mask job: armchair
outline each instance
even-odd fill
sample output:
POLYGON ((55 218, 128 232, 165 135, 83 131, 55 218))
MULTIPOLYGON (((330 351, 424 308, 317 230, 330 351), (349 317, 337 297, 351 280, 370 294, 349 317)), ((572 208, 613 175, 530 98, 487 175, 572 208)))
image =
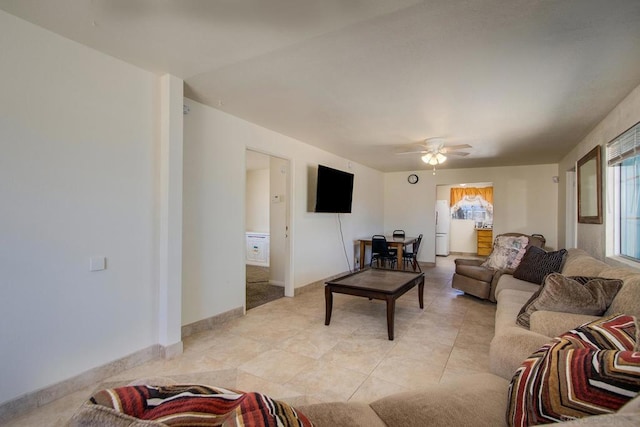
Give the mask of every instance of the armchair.
MULTIPOLYGON (((483 266, 485 259, 455 259, 455 272, 452 279, 452 287, 459 290, 482 299, 487 299, 495 303, 495 287, 500 276, 505 272, 512 273, 514 269, 498 269, 483 266)), ((525 249, 531 246, 543 247, 546 241, 542 235, 528 235, 520 233, 505 233, 495 237, 496 243, 500 237, 528 237, 528 242, 525 249)), ((493 251, 497 248, 494 241, 493 251)))

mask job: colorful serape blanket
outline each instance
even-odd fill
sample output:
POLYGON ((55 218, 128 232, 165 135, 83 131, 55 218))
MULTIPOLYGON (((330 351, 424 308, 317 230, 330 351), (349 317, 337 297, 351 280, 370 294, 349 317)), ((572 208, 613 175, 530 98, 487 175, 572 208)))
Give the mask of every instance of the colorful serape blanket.
POLYGON ((312 426, 311 422, 302 414, 286 403, 275 400, 263 394, 254 392, 247 393, 215 387, 200 385, 178 385, 164 386, 138 385, 102 390, 92 395, 90 402, 142 420, 151 420, 171 426, 218 426, 231 427, 250 426, 263 427, 312 426))

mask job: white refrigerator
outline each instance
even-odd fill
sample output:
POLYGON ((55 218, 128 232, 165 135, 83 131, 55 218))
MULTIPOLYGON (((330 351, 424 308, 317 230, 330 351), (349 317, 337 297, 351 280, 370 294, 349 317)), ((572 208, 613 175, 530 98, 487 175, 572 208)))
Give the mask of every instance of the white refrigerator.
POLYGON ((449 202, 446 200, 436 200, 436 230, 435 237, 436 235, 435 250, 437 256, 449 256, 449 242, 450 220, 451 218, 450 213, 449 202))

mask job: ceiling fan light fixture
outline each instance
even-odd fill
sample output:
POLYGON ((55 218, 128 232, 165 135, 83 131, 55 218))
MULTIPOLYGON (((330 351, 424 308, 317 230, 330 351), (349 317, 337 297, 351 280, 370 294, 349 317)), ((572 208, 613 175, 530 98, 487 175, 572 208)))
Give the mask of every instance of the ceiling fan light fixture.
POLYGON ((436 165, 441 164, 445 162, 447 158, 446 156, 440 153, 428 153, 423 156, 422 157, 422 161, 430 165, 436 165))

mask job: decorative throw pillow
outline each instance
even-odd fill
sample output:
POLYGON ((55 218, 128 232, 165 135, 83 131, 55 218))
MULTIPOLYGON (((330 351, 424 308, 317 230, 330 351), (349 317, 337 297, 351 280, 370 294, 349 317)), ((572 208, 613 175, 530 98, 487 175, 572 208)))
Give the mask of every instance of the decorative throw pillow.
POLYGON ((527 236, 503 236, 501 235, 496 237, 493 246, 492 251, 488 258, 483 262, 482 266, 495 269, 515 269, 520 262, 525 252, 529 240, 527 236))
POLYGON ((630 350, 635 344, 635 320, 634 316, 616 315, 583 325, 557 338, 551 343, 544 346, 525 360, 512 379, 509 388, 509 405, 507 411, 507 423, 512 426, 525 426, 558 422, 615 412, 640 393, 640 353, 630 350))
POLYGON ((529 328, 530 324, 530 317, 533 312, 541 310, 598 316, 603 315, 624 283, 618 279, 592 278, 583 284, 573 278, 564 276, 558 273, 551 273, 545 279, 543 286, 531 296, 521 309, 516 320, 517 325, 529 328))
POLYGON ((513 277, 533 283, 541 284, 547 275, 554 272, 560 272, 567 253, 565 249, 552 252, 547 252, 543 249, 531 245, 526 251, 520 263, 513 273, 513 277))
POLYGON ((241 426, 248 425, 260 427, 273 426, 312 426, 311 422, 301 413, 286 403, 272 399, 260 393, 246 393, 220 388, 201 385, 180 385, 162 386, 140 385, 101 390, 91 397, 90 402, 120 413, 142 420, 153 420, 168 426, 196 425, 201 426, 241 426))

